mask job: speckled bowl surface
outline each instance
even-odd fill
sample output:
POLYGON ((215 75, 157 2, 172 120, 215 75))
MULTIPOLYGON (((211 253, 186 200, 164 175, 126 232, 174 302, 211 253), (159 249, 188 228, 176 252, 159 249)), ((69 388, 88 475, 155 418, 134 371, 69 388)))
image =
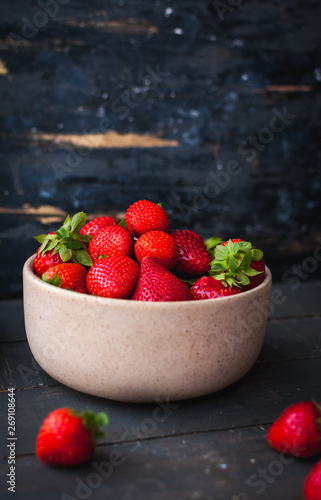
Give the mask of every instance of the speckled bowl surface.
POLYGON ((185 399, 205 395, 222 389, 237 381, 250 370, 259 355, 264 339, 272 278, 270 271, 266 267, 266 279, 257 288, 229 297, 199 301, 171 302, 141 302, 119 299, 111 299, 82 294, 58 288, 44 282, 33 273, 34 255, 26 261, 23 270, 23 290, 25 323, 28 342, 35 358, 44 370, 58 381, 74 389, 93 395, 126 402, 149 402, 185 399))

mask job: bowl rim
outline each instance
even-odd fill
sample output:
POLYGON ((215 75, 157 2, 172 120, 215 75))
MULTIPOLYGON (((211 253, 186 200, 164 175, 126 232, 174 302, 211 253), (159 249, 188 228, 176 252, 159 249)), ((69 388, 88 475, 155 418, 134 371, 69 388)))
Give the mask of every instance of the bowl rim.
POLYGON ((65 295, 67 297, 73 297, 77 296, 79 300, 84 302, 101 303, 105 305, 111 304, 114 306, 118 303, 122 308, 127 303, 126 307, 145 308, 149 307, 154 309, 159 308, 165 308, 181 306, 192 307, 200 307, 205 304, 218 304, 222 302, 226 304, 230 301, 236 302, 244 299, 244 296, 250 297, 251 294, 253 297, 262 289, 268 287, 272 284, 272 274, 269 268, 265 265, 265 271, 266 275, 262 283, 256 287, 238 294, 230 296, 203 300, 168 301, 161 302, 161 301, 154 302, 150 301, 136 301, 129 299, 111 298, 81 293, 53 286, 45 282, 37 275, 33 271, 33 266, 36 254, 36 252, 26 260, 23 266, 23 276, 26 276, 33 281, 36 286, 42 287, 49 292, 49 287, 52 292, 65 295))

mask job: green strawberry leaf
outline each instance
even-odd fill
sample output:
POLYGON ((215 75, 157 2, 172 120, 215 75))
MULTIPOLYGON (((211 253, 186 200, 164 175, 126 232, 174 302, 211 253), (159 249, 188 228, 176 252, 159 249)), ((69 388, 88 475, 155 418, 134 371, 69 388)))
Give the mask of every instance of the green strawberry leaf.
POLYGON ((250 265, 252 258, 252 252, 250 251, 248 251, 243 257, 242 259, 239 267, 243 270, 248 268, 250 265))
POLYGON ((216 246, 222 243, 222 238, 216 237, 210 237, 204 242, 205 244, 206 249, 210 254, 212 258, 214 257, 213 253, 216 246))
POLYGON ((55 234, 59 237, 58 238, 62 239, 70 237, 69 236, 69 232, 66 228, 62 226, 59 230, 57 230, 55 234))
POLYGON ((162 208, 163 206, 162 202, 161 202, 157 204, 158 206, 162 208))
POLYGON ((85 225, 86 221, 86 215, 84 212, 80 212, 76 214, 75 214, 72 219, 71 222, 71 233, 73 234, 77 232, 85 225))
POLYGON ((92 259, 89 254, 85 250, 81 249, 77 250, 75 250, 75 255, 77 262, 85 266, 91 266, 93 263, 92 259))
POLYGON ((260 261, 263 257, 263 252, 260 250, 256 249, 252 249, 252 260, 255 261, 260 261))
POLYGON ((64 222, 62 227, 64 227, 68 229, 69 229, 71 224, 71 220, 69 214, 68 214, 64 222))
POLYGON ((65 262, 69 261, 72 257, 72 250, 68 248, 66 248, 63 244, 59 249, 59 255, 63 262, 65 262))
POLYGON ((229 251, 228 244, 225 246, 219 245, 215 247, 214 251, 214 255, 216 259, 220 260, 224 260, 228 257, 229 253, 229 251))
POLYGON ((250 251, 252 247, 251 243, 250 242, 242 241, 240 242, 235 243, 233 244, 232 242, 233 248, 233 253, 237 253, 241 252, 242 253, 246 253, 250 251))
POLYGON ((230 255, 228 260, 229 266, 230 269, 232 273, 237 273, 238 271, 238 264, 234 255, 230 255))
POLYGON ((83 425, 86 429, 90 430, 94 440, 98 439, 104 436, 104 432, 100 428, 108 425, 109 421, 107 414, 105 412, 101 412, 97 414, 91 411, 82 412, 78 410, 74 409, 69 410, 77 417, 81 418, 83 425))
POLYGON ((127 229, 128 229, 127 226, 125 219, 123 219, 119 221, 119 225, 127 229))
POLYGON ((46 247, 46 251, 50 251, 54 249, 57 246, 58 242, 57 240, 54 240, 50 241, 48 245, 46 247))
POLYGON ((83 234, 78 232, 78 233, 73 234, 72 237, 75 240, 80 241, 84 243, 90 243, 91 239, 92 239, 93 235, 89 235, 83 234))
POLYGON ((249 284, 250 282, 249 278, 245 275, 243 271, 239 271, 236 275, 237 280, 238 278, 239 284, 240 284, 244 286, 249 284))
POLYGON ((264 271, 257 271, 250 267, 246 269, 245 268, 243 272, 248 276, 255 276, 262 273, 264 271))
POLYGON ((62 281, 58 273, 56 273, 50 280, 45 272, 44 274, 43 272, 42 279, 43 281, 57 287, 61 287, 62 283, 62 281))
POLYGON ((46 234, 42 234, 34 237, 38 242, 42 244, 46 241, 48 240, 48 235, 46 234))

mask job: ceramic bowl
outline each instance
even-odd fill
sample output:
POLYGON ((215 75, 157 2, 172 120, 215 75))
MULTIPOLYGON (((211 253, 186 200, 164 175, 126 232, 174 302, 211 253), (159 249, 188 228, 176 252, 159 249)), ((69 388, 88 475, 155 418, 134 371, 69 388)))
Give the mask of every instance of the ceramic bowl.
POLYGON ((74 389, 88 394, 125 402, 147 402, 179 400, 205 395, 222 389, 237 381, 251 369, 259 354, 264 340, 272 276, 267 267, 265 281, 256 288, 234 296, 200 301, 162 302, 142 302, 120 299, 111 299, 83 294, 58 288, 44 282, 33 273, 34 255, 26 261, 23 270, 23 292, 25 323, 28 342, 35 359, 45 371, 58 381, 74 389))

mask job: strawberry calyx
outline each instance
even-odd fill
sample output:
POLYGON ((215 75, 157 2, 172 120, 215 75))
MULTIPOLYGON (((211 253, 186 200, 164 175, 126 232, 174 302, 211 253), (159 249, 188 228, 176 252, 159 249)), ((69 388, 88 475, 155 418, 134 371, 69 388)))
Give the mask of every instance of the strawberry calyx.
POLYGON ((34 237, 41 245, 38 252, 42 255, 46 252, 52 251, 52 254, 59 253, 60 259, 64 262, 70 261, 79 263, 86 266, 91 266, 93 262, 87 251, 87 246, 91 239, 91 236, 81 234, 79 231, 86 224, 86 214, 83 212, 79 212, 70 219, 69 214, 63 224, 55 233, 44 234, 34 237))
POLYGON ((213 253, 214 258, 211 263, 209 274, 216 279, 221 281, 224 286, 242 287, 250 283, 249 277, 255 276, 263 271, 257 271, 250 266, 252 261, 260 261, 263 257, 263 252, 253 247, 250 242, 242 241, 234 243, 230 239, 225 245, 217 244, 214 246, 213 253))
POLYGON ((94 439, 95 440, 100 438, 104 436, 104 431, 100 428, 108 425, 109 421, 107 414, 105 412, 101 412, 97 414, 91 411, 81 411, 73 408, 69 408, 70 413, 79 418, 80 418, 84 427, 85 428, 90 431, 94 439))
POLYGON ((41 278, 42 278, 43 281, 57 287, 61 287, 62 283, 62 279, 60 277, 58 273, 56 273, 50 280, 48 277, 46 273, 43 273, 41 278))

